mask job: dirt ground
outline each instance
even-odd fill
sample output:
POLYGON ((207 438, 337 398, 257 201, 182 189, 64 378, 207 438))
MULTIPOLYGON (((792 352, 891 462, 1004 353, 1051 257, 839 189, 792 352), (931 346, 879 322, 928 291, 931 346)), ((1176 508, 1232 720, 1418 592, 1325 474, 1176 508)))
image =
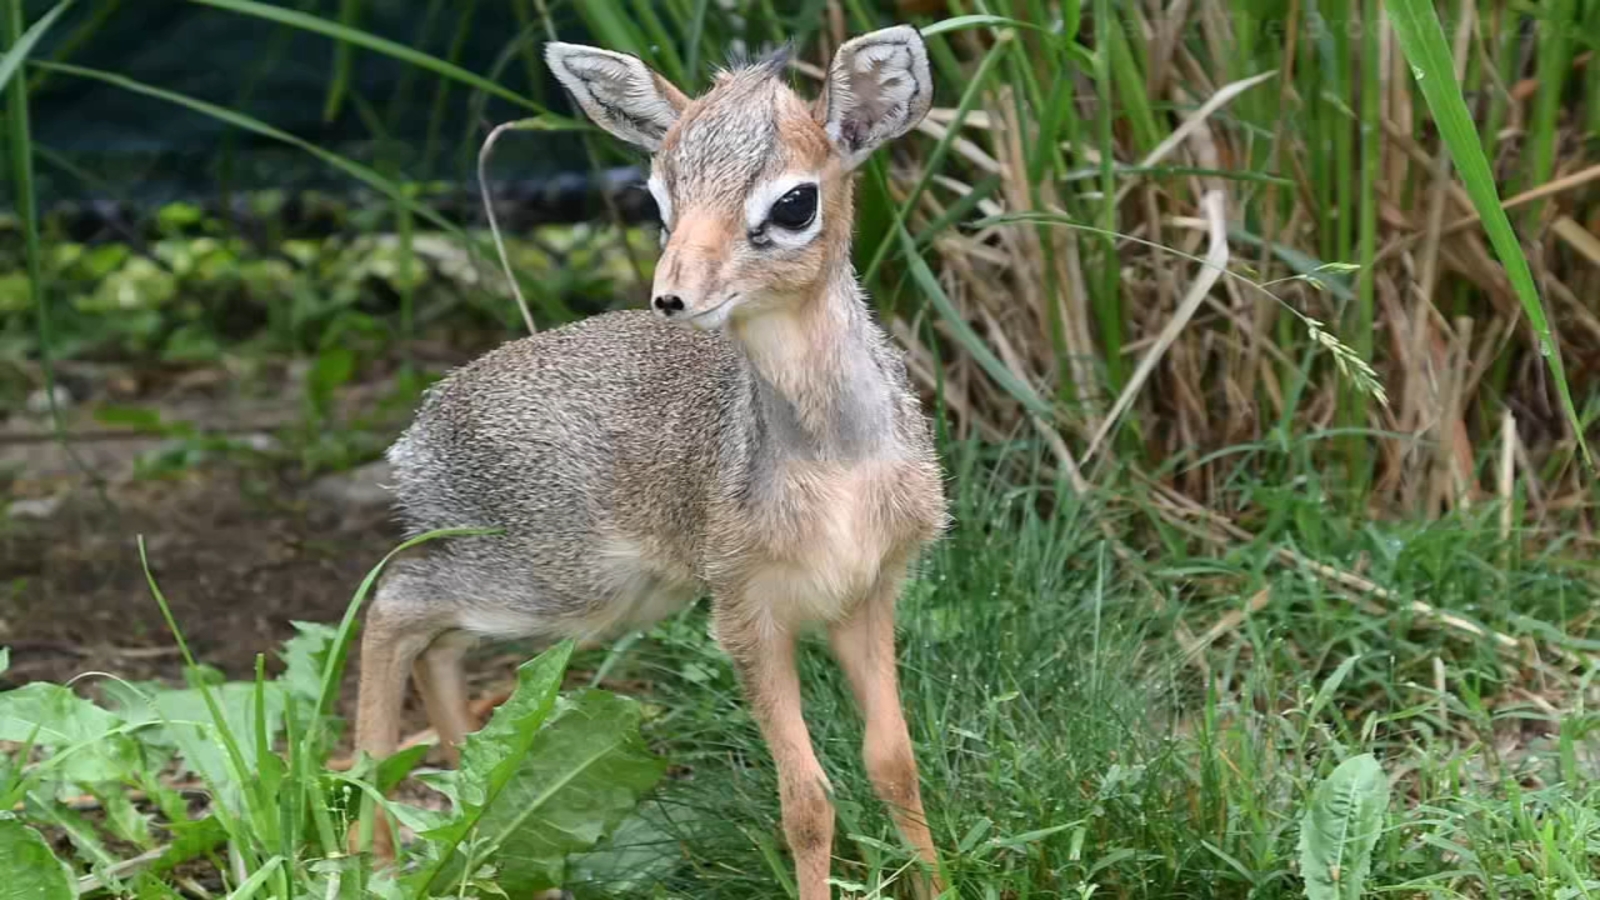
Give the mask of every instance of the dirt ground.
MULTIPOLYGON (((402 537, 380 486, 386 472, 380 461, 349 471, 302 478, 293 466, 252 463, 205 464, 153 479, 135 477, 134 460, 163 444, 161 436, 108 435, 82 402, 71 412, 70 431, 91 437, 71 443, 72 453, 49 439, 42 417, 14 413, 0 430, 0 640, 11 649, 11 669, 0 677, 0 689, 38 680, 64 682, 89 673, 180 683, 183 661, 141 568, 137 539, 143 537, 153 573, 194 655, 232 678, 252 678, 257 653, 266 653, 270 673, 281 668, 276 654, 297 620, 337 624, 366 574, 402 537)), ((210 382, 204 391, 167 392, 158 402, 188 420, 207 422, 281 420, 296 414, 292 389, 273 402, 243 401, 237 393, 210 382)), ((508 679, 518 659, 498 647, 474 658, 472 677, 479 694, 508 679)), ((347 670, 339 706, 353 712, 358 646, 347 670)), ((358 407, 382 386, 366 386, 344 400, 358 407)), ((412 697, 406 726, 419 730, 425 723, 412 697)), ((387 443, 404 423, 402 416, 376 442, 387 443)), ((92 694, 96 678, 84 678, 81 687, 92 694)))
POLYGON ((93 667, 127 677, 171 677, 180 665, 175 642, 146 582, 136 541, 142 535, 153 573, 196 657, 236 678, 250 678, 256 653, 271 650, 293 633, 293 619, 336 623, 364 575, 399 538, 383 508, 344 512, 330 509, 306 486, 258 472, 224 470, 195 473, 172 481, 131 483, 107 489, 109 508, 92 489, 75 489, 47 519, 11 523, 0 539, 0 574, 9 594, 0 625, 12 650, 12 681, 64 680, 93 667))

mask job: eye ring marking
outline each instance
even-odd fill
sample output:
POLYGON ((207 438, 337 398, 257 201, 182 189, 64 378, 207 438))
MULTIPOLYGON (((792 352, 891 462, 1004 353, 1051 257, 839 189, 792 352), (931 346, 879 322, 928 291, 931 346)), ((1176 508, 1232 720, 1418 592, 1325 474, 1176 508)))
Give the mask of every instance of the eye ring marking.
POLYGON ((671 198, 664 181, 658 173, 652 173, 646 184, 648 190, 656 204, 658 215, 663 231, 670 231, 674 212, 671 198))

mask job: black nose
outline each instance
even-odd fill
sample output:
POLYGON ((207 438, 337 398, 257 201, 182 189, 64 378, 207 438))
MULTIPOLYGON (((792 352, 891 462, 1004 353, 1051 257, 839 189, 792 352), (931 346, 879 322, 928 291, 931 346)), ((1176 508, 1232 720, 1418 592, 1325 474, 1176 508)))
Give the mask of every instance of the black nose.
POLYGON ((678 295, 662 295, 654 298, 653 304, 656 309, 665 315, 671 316, 684 310, 684 303, 678 295))

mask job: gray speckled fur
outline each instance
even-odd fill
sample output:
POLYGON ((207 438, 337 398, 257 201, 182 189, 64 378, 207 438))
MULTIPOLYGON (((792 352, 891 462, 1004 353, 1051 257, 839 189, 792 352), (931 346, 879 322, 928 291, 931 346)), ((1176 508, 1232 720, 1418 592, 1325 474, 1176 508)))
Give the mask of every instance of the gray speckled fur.
MULTIPOLYGON (((676 589, 669 579, 628 592, 620 590, 599 548, 619 538, 651 549, 705 587, 720 549, 706 544, 719 516, 734 515, 777 500, 768 489, 773 468, 781 457, 858 459, 885 451, 933 465, 931 438, 899 357, 858 300, 850 315, 860 317, 856 352, 845 355, 858 370, 840 401, 830 434, 808 434, 786 401, 767 385, 727 337, 664 323, 644 311, 614 312, 511 342, 453 372, 430 390, 414 423, 389 451, 401 516, 411 534, 444 527, 498 527, 503 535, 446 538, 430 544, 426 557, 397 564, 383 591, 391 612, 496 636, 591 637, 578 633, 608 604, 676 589), (489 630, 472 622, 499 622, 489 630)), ((615 610, 617 624, 644 624, 635 610, 615 610)))
POLYGON ((726 74, 723 82, 714 88, 716 100, 680 126, 680 137, 672 147, 664 149, 661 169, 669 174, 667 188, 675 196, 690 187, 697 196, 682 198, 683 206, 693 201, 738 205, 761 175, 781 163, 782 155, 775 120, 780 84, 765 65, 726 74))
MULTIPOLYGON (((389 452, 399 513, 411 535, 445 527, 494 527, 502 535, 443 538, 390 568, 375 603, 392 623, 411 622, 428 632, 460 630, 486 637, 596 638, 664 616, 706 588, 730 594, 757 524, 794 521, 779 473, 787 462, 891 462, 911 467, 923 488, 886 497, 905 521, 942 521, 943 509, 930 433, 899 356, 870 316, 845 255, 824 295, 836 327, 827 360, 814 367, 812 401, 827 405, 808 419, 753 366, 732 337, 664 321, 645 311, 614 312, 508 343, 452 373, 428 392, 415 421, 389 452)), ((755 183, 783 171, 789 150, 778 137, 784 87, 774 63, 760 62, 722 75, 710 96, 680 123, 677 139, 662 147, 656 164, 680 210, 692 206, 737 210, 755 183)))

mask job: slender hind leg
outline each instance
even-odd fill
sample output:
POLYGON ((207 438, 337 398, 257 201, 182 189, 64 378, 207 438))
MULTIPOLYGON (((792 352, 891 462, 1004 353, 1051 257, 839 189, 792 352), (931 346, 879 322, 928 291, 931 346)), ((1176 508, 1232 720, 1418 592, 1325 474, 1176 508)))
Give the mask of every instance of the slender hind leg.
POLYGON ((459 749, 466 735, 479 727, 470 714, 468 693, 462 660, 475 641, 470 635, 457 631, 443 634, 434 640, 414 663, 413 674, 428 718, 438 735, 442 752, 450 767, 459 766, 459 749))
POLYGON ((849 618, 829 630, 834 653, 846 675, 865 720, 863 755, 869 778, 904 838, 914 847, 933 873, 931 881, 919 878, 915 886, 919 897, 931 897, 944 891, 937 873, 938 862, 921 800, 918 770, 902 709, 895 665, 894 607, 900 579, 889 579, 849 618))
MULTIPOLYGON (((460 631, 452 631, 441 635, 417 658, 413 670, 413 678, 417 684, 429 720, 438 734, 442 751, 448 766, 458 767, 460 763, 460 748, 467 734, 477 730, 482 725, 472 716, 462 660, 476 641, 472 636, 460 631)), ((536 893, 530 900, 571 900, 572 894, 558 888, 536 893)))
MULTIPOLYGON (((431 642, 445 629, 429 618, 416 615, 409 603, 409 592, 416 580, 396 576, 381 585, 366 618, 361 648, 356 725, 354 742, 357 753, 365 752, 376 760, 394 754, 398 744, 400 719, 409 669, 431 642)), ((388 818, 378 809, 375 816, 372 851, 379 860, 388 861, 394 857, 394 838, 388 818)), ((349 836, 350 852, 358 852, 360 827, 352 827, 349 836)))

